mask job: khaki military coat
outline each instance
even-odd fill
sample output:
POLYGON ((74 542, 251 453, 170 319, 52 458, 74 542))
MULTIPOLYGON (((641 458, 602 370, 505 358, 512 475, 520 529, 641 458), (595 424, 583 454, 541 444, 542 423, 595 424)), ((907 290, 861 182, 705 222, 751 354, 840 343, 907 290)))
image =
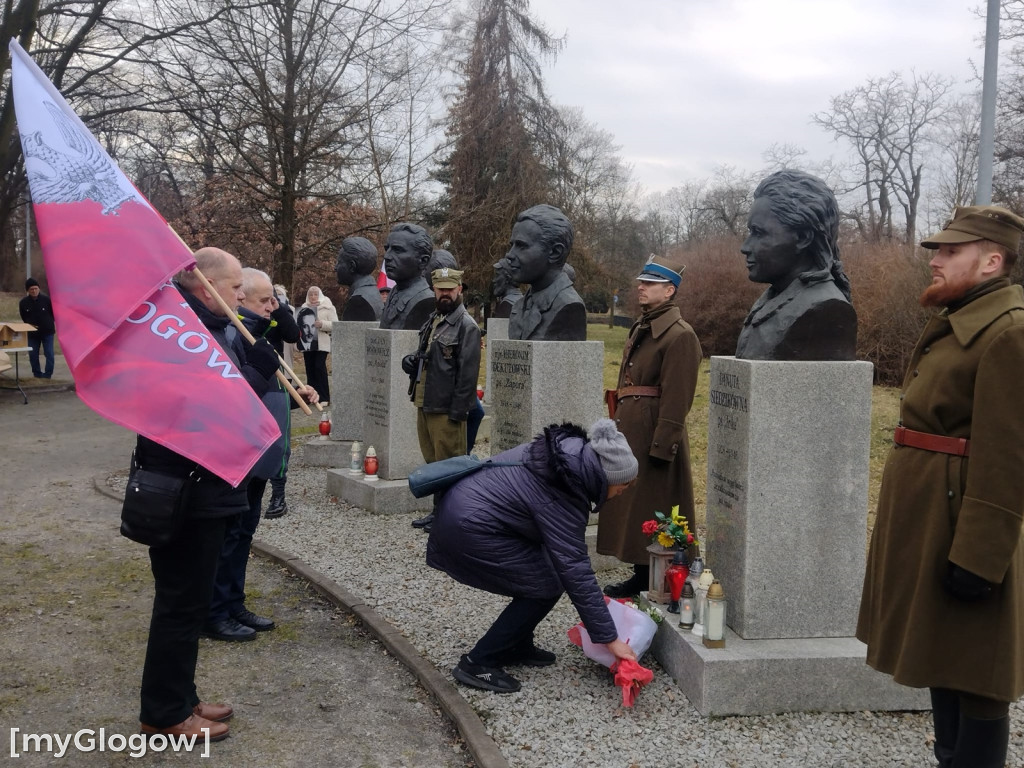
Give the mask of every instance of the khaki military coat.
POLYGON ((623 494, 606 502, 599 514, 597 551, 629 563, 646 564, 649 558, 646 548, 651 542, 641 531, 642 522, 653 518, 655 510, 667 513, 677 504, 694 531, 694 499, 686 419, 693 401, 702 354, 701 346, 691 326, 683 321, 678 307, 670 303, 654 310, 647 321, 643 318, 632 327, 623 357, 618 386, 661 386, 661 397, 625 397, 618 402, 615 419, 618 428, 625 436, 640 465, 636 482, 623 494))
POLYGON ((1024 402, 1020 393, 1024 376, 1024 291, 1004 278, 974 289, 982 294, 952 313, 944 311, 930 320, 915 348, 901 395, 901 424, 912 430, 971 440, 969 458, 895 445, 886 463, 865 578, 856 636, 868 645, 867 663, 907 686, 948 688, 1009 702, 1024 693, 1024 549, 1020 545, 1024 507, 1024 402), (950 561, 996 584, 994 593, 981 602, 965 603, 946 593, 941 583, 950 561))

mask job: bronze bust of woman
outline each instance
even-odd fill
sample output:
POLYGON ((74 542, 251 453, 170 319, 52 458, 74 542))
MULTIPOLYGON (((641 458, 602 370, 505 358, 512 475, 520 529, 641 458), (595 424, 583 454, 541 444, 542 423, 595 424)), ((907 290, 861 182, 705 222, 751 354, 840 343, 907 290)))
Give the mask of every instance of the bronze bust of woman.
POLYGON ((751 309, 739 335, 735 357, 742 359, 819 361, 855 360, 857 317, 850 301, 850 284, 840 261, 838 245, 839 209, 834 195, 822 180, 800 171, 784 170, 768 176, 756 188, 748 222, 748 237, 740 248, 746 259, 750 281, 770 284, 751 309))

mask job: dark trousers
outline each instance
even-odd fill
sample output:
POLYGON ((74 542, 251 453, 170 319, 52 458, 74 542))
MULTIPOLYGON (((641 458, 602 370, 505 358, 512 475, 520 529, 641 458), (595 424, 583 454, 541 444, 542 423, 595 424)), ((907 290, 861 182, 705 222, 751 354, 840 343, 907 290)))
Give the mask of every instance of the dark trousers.
POLYGON ((503 659, 510 654, 532 645, 535 627, 549 614, 561 596, 552 598, 538 598, 514 597, 468 655, 472 663, 488 667, 502 666, 503 659))
POLYGON ((469 412, 467 420, 467 454, 471 453, 474 446, 477 434, 481 423, 485 413, 482 403, 477 397, 475 406, 469 412))
POLYGON ((225 530, 226 518, 187 519, 179 535, 165 546, 149 550, 155 590, 150 628, 142 679, 140 722, 157 728, 164 728, 184 721, 199 701, 194 681, 200 629, 207 617, 213 586, 214 574, 225 530))
POLYGON ((40 377, 51 378, 54 370, 54 334, 44 334, 37 332, 28 332, 29 360, 34 377, 40 377), (45 371, 40 367, 39 356, 40 347, 42 347, 45 359, 45 371))
POLYGON ((246 572, 252 541, 260 520, 262 503, 267 480, 254 478, 248 483, 247 492, 249 507, 246 512, 229 520, 224 536, 222 548, 217 563, 212 599, 209 611, 209 622, 221 621, 244 610, 246 572))
POLYGON ((1009 726, 1009 703, 949 689, 930 688, 935 738, 934 753, 941 768, 1003 768, 1008 750, 1009 726))
POLYGON ((327 367, 327 361, 328 351, 304 351, 303 355, 306 372, 306 383, 317 391, 321 403, 330 402, 330 394, 329 377, 327 367))

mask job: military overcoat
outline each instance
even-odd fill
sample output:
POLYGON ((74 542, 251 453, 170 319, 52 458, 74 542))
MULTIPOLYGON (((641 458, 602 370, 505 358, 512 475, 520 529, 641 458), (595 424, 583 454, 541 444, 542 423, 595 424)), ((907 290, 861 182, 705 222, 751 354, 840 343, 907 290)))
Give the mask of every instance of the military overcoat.
POLYGON ((886 462, 865 578, 856 636, 868 645, 867 663, 907 686, 948 688, 1009 702, 1024 693, 1024 548, 1019 547, 1024 513, 1024 401, 1020 395, 1024 374, 1024 292, 1005 278, 979 287, 981 295, 951 313, 945 310, 930 320, 915 348, 901 394, 901 424, 911 430, 970 440, 969 458, 895 445, 886 462), (941 585, 950 561, 996 584, 994 593, 981 602, 964 602, 946 593, 941 585))
POLYGON ((653 518, 655 510, 667 514, 677 504, 694 531, 694 499, 686 419, 693 401, 702 354, 701 346, 691 326, 683 320, 677 306, 670 304, 653 312, 651 317, 634 324, 623 357, 618 384, 619 389, 630 386, 659 386, 662 392, 660 397, 625 397, 618 402, 615 419, 618 428, 625 436, 639 463, 639 474, 634 484, 623 494, 606 502, 599 515, 597 551, 630 563, 645 564, 650 557, 645 548, 652 542, 641 531, 642 522, 653 518))

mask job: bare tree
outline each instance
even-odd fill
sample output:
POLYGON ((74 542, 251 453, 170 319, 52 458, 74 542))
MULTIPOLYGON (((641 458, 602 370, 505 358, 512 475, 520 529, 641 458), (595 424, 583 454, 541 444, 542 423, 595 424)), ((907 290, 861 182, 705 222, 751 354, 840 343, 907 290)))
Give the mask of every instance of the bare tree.
POLYGON ((856 221, 863 237, 874 242, 895 237, 897 221, 893 213, 902 210, 903 229, 901 239, 908 243, 915 239, 921 195, 924 160, 933 141, 951 83, 949 79, 933 74, 911 74, 908 80, 895 71, 882 78, 870 79, 865 84, 832 98, 830 111, 814 114, 811 120, 838 138, 850 142, 857 158, 860 177, 848 185, 847 191, 860 190, 864 202, 858 209, 847 214, 856 221))
MULTIPOLYGON (((255 207, 248 225, 263 226, 272 253, 268 270, 276 280, 290 286, 296 272, 313 260, 331 260, 336 245, 349 231, 310 241, 300 237, 304 220, 341 201, 359 203, 380 198, 382 187, 392 183, 383 170, 397 155, 384 153, 377 130, 388 111, 406 105, 408 69, 418 58, 408 53, 422 44, 434 29, 446 0, 274 0, 243 7, 230 5, 211 22, 179 36, 160 52, 165 89, 175 96, 174 109, 187 118, 190 128, 185 157, 206 181, 229 179, 255 207)), ((208 17, 221 0, 168 0, 157 7, 165 25, 185 25, 192 19, 208 17)))
POLYGON ((518 212, 547 198, 551 179, 541 162, 542 146, 551 122, 559 119, 545 91, 540 61, 555 56, 563 43, 529 15, 529 0, 480 0, 475 7, 475 16, 455 30, 463 33, 465 52, 458 62, 462 82, 449 110, 447 131, 453 151, 441 163, 436 176, 446 185, 448 209, 442 232, 462 265, 468 269, 467 283, 479 286, 491 284, 492 265, 506 250, 511 223, 518 212))

